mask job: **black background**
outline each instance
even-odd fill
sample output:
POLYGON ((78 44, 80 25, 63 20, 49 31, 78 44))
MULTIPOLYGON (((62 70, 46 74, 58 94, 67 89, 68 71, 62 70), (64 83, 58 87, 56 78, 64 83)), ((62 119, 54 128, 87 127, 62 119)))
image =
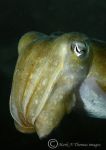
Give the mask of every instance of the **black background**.
MULTIPOLYGON (((47 144, 48 140, 53 138, 57 139, 61 143, 73 143, 77 142, 82 143, 92 143, 101 144, 101 148, 105 146, 106 138, 106 120, 96 119, 88 117, 85 112, 73 112, 69 115, 64 118, 61 123, 49 136, 44 139, 40 140, 36 134, 29 135, 20 133, 15 129, 12 118, 9 111, 9 99, 11 87, 13 73, 17 58, 17 46, 19 38, 26 32, 33 30, 49 34, 56 31, 71 32, 75 31, 84 33, 91 37, 106 41, 106 0, 61 0, 28 0, 30 1, 24 0, 0 0, 0 146, 3 145, 3 147, 7 146, 13 148, 32 148, 36 149, 40 148, 44 148, 49 149, 47 144)), ((58 148, 63 149, 62 146, 58 148)), ((78 146, 74 148, 79 148, 78 146)), ((72 149, 73 147, 69 148, 72 149)))

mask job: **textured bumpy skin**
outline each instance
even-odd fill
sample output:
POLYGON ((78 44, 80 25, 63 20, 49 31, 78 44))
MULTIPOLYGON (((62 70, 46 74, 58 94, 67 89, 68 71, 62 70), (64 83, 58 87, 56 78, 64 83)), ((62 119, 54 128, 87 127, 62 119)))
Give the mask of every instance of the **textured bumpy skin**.
POLYGON ((92 49, 89 40, 85 35, 77 33, 66 33, 59 36, 53 34, 49 36, 41 33, 35 32, 29 32, 22 37, 19 42, 18 49, 19 55, 16 66, 14 74, 12 87, 10 99, 10 111, 15 123, 16 128, 20 131, 24 133, 29 133, 36 132, 40 138, 44 137, 50 133, 60 122, 65 114, 70 112, 74 106, 76 101, 76 90, 82 82, 86 77, 89 71, 90 66, 92 62, 92 49), (79 50, 82 49, 82 51, 79 50))

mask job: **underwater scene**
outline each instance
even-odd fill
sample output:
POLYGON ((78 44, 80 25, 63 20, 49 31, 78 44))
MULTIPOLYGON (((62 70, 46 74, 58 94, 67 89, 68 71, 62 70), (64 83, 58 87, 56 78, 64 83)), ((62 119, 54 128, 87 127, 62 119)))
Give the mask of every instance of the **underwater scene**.
POLYGON ((106 4, 105 0, 98 1, 94 0, 90 0, 86 1, 82 0, 57 0, 35 0, 25 1, 11 0, 10 2, 5 0, 6 1, 0 1, 0 31, 1 35, 0 40, 0 78, 1 86, 0 91, 1 103, 0 107, 1 117, 1 123, 0 142, 3 147, 7 146, 11 148, 20 148, 59 149, 84 149, 91 148, 95 149, 104 148, 106 145, 106 35, 105 31, 106 27, 106 4))

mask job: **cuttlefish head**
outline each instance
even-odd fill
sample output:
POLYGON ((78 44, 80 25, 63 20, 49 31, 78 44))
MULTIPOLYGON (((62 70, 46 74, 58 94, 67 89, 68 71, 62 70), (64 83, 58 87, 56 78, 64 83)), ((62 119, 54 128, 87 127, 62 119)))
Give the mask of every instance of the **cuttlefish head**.
POLYGON ((86 77, 89 71, 90 67, 92 63, 93 54, 90 41, 88 37, 86 35, 77 33, 70 33, 66 34, 63 34, 63 35, 59 37, 55 40, 56 42, 60 40, 61 44, 59 43, 65 50, 66 48, 66 56, 64 60, 64 72, 69 74, 70 78, 72 78, 73 86, 76 87, 76 85, 80 84, 86 77))
POLYGON ((89 39, 85 35, 77 33, 66 33, 59 36, 52 35, 48 36, 44 34, 36 32, 31 32, 26 34, 20 39, 18 47, 19 56, 17 62, 14 74, 12 87, 10 101, 10 110, 11 114, 14 119, 16 128, 21 132, 28 133, 37 132, 40 138, 45 136, 49 134, 60 122, 65 114, 70 112, 75 104, 76 100, 75 96, 75 92, 79 86, 87 76, 92 60, 92 50, 91 45, 89 39))

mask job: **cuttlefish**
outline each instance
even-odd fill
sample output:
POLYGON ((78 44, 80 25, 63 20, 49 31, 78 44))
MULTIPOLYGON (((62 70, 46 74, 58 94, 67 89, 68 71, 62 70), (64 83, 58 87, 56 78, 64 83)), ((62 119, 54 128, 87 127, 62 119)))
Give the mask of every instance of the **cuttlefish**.
POLYGON ((102 118, 106 118, 106 74, 105 70, 106 66, 106 45, 104 42, 96 40, 92 40, 84 34, 78 33, 63 33, 59 35, 55 34, 47 35, 42 33, 36 32, 29 32, 22 36, 19 41, 18 48, 18 54, 19 54, 17 62, 14 73, 11 93, 10 100, 10 111, 14 121, 16 127, 20 132, 27 133, 31 133, 36 132, 40 138, 44 137, 51 133, 54 128, 58 126, 62 119, 63 119, 64 115, 69 114, 76 105, 78 97, 77 91, 83 104, 84 108, 91 116, 102 118))

